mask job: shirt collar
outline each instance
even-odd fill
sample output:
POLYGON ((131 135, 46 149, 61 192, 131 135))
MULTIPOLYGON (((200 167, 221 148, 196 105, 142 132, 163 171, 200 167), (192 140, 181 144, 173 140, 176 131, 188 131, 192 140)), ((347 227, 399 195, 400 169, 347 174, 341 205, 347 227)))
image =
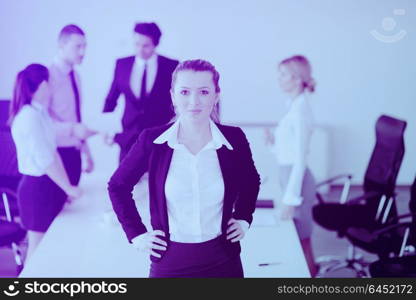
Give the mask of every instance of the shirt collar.
POLYGON ((42 112, 45 111, 45 107, 41 104, 36 101, 32 101, 31 104, 31 106, 37 110, 42 112))
POLYGON ((303 99, 304 101, 306 97, 304 93, 302 93, 293 99, 289 98, 286 99, 286 104, 287 108, 290 108, 295 107, 299 105, 299 103, 303 102, 303 99))
POLYGON ((157 61, 157 54, 155 53, 153 53, 151 57, 149 59, 145 60, 137 56, 135 56, 135 64, 142 66, 146 63, 149 67, 149 65, 154 65, 157 61))
MULTIPOLYGON (((172 126, 165 131, 152 142, 158 144, 162 144, 167 142, 168 146, 173 149, 178 149, 184 145, 179 144, 178 139, 178 133, 180 121, 180 117, 172 126)), ((210 119, 210 126, 212 137, 212 139, 202 150, 212 147, 215 149, 220 149, 224 144, 230 151, 234 149, 219 129, 217 125, 210 119)))
POLYGON ((53 64, 57 66, 57 67, 61 72, 65 74, 69 74, 73 69, 73 67, 67 63, 58 55, 53 59, 53 64))

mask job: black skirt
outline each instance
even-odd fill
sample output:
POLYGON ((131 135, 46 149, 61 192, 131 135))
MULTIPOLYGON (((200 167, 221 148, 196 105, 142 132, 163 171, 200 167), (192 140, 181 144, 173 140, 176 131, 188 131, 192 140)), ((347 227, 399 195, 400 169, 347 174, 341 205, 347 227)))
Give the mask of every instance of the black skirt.
POLYGON ((193 278, 219 278, 244 277, 240 255, 231 255, 226 251, 221 236, 214 239, 200 243, 181 243, 170 241, 169 244, 160 261, 151 263, 149 278, 161 278, 165 277, 174 278, 182 277, 193 278))
POLYGON ((62 209, 67 198, 65 192, 60 188, 47 176, 34 176, 24 175, 19 183, 18 192, 18 203, 22 226, 27 230, 42 232, 46 232, 46 231, 54 219, 62 209))
POLYGON ((72 185, 78 185, 79 183, 82 171, 82 167, 81 154, 80 150, 75 147, 58 147, 57 150, 62 160, 65 170, 72 185))

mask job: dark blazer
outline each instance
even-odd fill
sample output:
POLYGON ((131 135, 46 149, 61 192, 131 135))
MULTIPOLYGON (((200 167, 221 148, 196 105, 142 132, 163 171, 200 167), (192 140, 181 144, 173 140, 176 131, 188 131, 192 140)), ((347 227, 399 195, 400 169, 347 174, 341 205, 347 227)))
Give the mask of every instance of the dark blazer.
MULTIPOLYGON (((141 219, 131 195, 134 187, 145 172, 149 172, 149 200, 151 223, 154 230, 161 230, 165 232, 165 241, 169 244, 169 229, 167 209, 164 186, 170 165, 173 151, 166 143, 160 144, 153 144, 154 140, 173 124, 148 129, 143 131, 127 155, 109 181, 108 188, 110 198, 115 212, 130 242, 135 237, 147 231, 141 219)), ((239 254, 241 249, 239 242, 233 243, 226 239, 227 224, 230 218, 245 220, 251 224, 260 185, 260 178, 255 167, 248 141, 240 128, 216 124, 220 130, 232 146, 233 151, 224 146, 217 150, 219 162, 223 177, 225 190, 224 195, 223 211, 221 227, 222 231, 222 240, 225 245, 225 249, 233 255, 239 254)), ((158 261, 157 257, 151 256, 152 261, 158 261)), ((156 251, 163 256, 164 251, 156 251)))
POLYGON ((112 112, 116 108, 118 99, 122 93, 125 97, 125 108, 122 120, 122 124, 123 132, 119 134, 115 137, 115 141, 122 147, 130 147, 143 129, 161 125, 168 123, 172 118, 174 114, 172 107, 170 93, 171 79, 172 73, 178 64, 178 60, 173 60, 158 54, 158 64, 156 77, 151 91, 145 99, 138 99, 131 89, 130 82, 131 74, 135 59, 134 55, 117 60, 112 84, 109 92, 106 98, 103 112, 112 112))

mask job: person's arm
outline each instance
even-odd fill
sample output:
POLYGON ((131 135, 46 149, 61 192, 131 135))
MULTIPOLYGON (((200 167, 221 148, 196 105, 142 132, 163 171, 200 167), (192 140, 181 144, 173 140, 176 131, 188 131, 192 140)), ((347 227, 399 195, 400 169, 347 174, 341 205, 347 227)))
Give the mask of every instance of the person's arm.
POLYGON ((141 219, 136 207, 132 194, 134 187, 143 175, 148 169, 148 164, 150 152, 150 144, 152 142, 147 140, 147 130, 144 130, 112 176, 108 184, 108 190, 113 208, 126 234, 128 241, 132 244, 132 239, 142 234, 147 232, 147 230, 141 219))
POLYGON ((256 169, 253 159, 249 143, 243 131, 238 127, 239 141, 240 141, 237 148, 239 159, 239 171, 238 176, 241 176, 239 196, 235 203, 233 215, 233 218, 237 220, 244 220, 250 225, 252 221, 260 186, 260 177, 256 169))
POLYGON ((236 203, 235 201, 233 216, 227 223, 227 240, 230 240, 232 243, 237 242, 244 238, 245 235, 249 228, 252 221, 260 185, 260 177, 256 170, 249 145, 249 144, 243 131, 238 127, 239 139, 240 142, 234 151, 238 151, 239 158, 238 163, 240 167, 238 175, 242 177, 239 185, 240 189, 236 203))
POLYGON ((301 194, 303 179, 306 167, 306 153, 307 147, 309 140, 309 130, 306 117, 306 112, 302 106, 297 113, 294 124, 294 155, 295 159, 289 177, 288 183, 285 190, 282 201, 285 205, 297 206, 301 204, 303 200, 301 194))
POLYGON ((119 63, 117 60, 114 72, 113 79, 109 92, 105 100, 105 102, 103 110, 104 113, 113 112, 115 109, 117 105, 117 101, 121 93, 120 88, 119 90, 118 83, 119 63))
POLYGON ((75 127, 77 123, 75 122, 65 122, 59 121, 54 118, 52 118, 54 130, 58 139, 65 139, 72 138, 74 137, 75 127))
POLYGON ((52 132, 46 132, 45 127, 41 125, 42 119, 34 115, 32 115, 27 117, 27 139, 24 146, 31 148, 31 153, 34 164, 39 168, 45 171, 46 175, 70 196, 75 198, 79 197, 81 193, 79 189, 71 185, 60 157, 56 150, 56 144, 46 137, 52 132))
POLYGON ((88 144, 87 141, 83 141, 81 148, 82 153, 84 154, 86 165, 84 171, 87 173, 91 173, 94 169, 94 161, 88 144))
POLYGON ((239 220, 232 218, 231 218, 228 223, 227 234, 227 240, 231 240, 231 242, 235 242, 239 241, 244 238, 244 237, 250 226, 248 222, 244 220, 239 220))
POLYGON ((81 194, 81 190, 74 186, 72 186, 70 182, 62 162, 61 158, 55 150, 54 157, 53 161, 45 170, 47 176, 63 190, 64 190, 67 195, 73 198, 78 198, 81 194))
POLYGON ((62 139, 75 138, 81 141, 81 140, 85 140, 92 136, 96 134, 97 132, 86 127, 84 124, 76 122, 65 122, 59 121, 53 118, 52 119, 53 129, 58 139, 62 139))

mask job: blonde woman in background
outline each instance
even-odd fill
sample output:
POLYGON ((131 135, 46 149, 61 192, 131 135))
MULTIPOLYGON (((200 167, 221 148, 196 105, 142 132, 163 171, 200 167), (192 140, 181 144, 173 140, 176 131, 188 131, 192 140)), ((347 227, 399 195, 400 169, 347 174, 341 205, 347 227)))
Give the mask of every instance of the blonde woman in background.
POLYGON ((279 165, 279 179, 283 196, 279 205, 280 217, 283 221, 293 219, 296 228, 310 272, 314 278, 316 270, 311 244, 311 238, 313 222, 312 215, 312 207, 315 201, 315 180, 307 165, 306 160, 309 148, 310 140, 314 125, 312 113, 309 103, 308 94, 313 93, 315 88, 315 82, 311 75, 311 67, 307 59, 303 56, 298 55, 283 60, 278 67, 280 87, 287 96, 286 105, 288 110, 279 122, 274 134, 266 129, 266 143, 271 144, 279 165))

